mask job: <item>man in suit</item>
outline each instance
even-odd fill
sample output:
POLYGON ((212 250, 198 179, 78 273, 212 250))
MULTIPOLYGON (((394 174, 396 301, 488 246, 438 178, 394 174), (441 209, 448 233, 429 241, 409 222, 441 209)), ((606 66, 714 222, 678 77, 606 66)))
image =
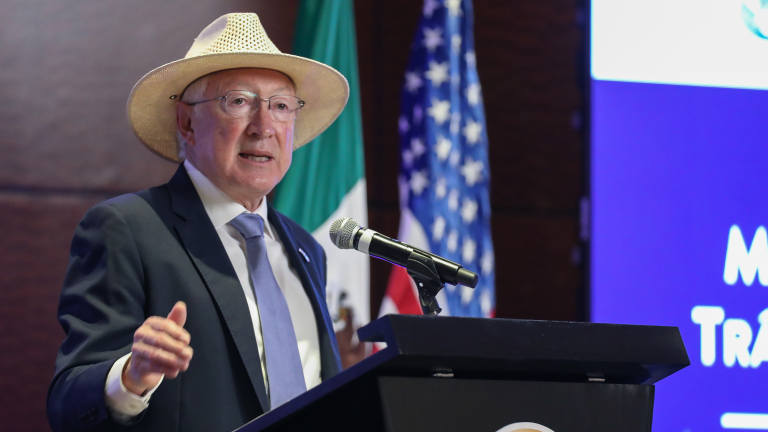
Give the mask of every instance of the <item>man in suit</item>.
POLYGON ((309 233, 267 205, 266 197, 290 167, 292 151, 321 133, 341 112, 349 94, 346 80, 332 68, 313 61, 280 53, 268 38, 255 14, 230 14, 216 20, 201 33, 184 59, 157 68, 139 81, 129 96, 128 117, 139 139, 154 152, 182 164, 168 184, 103 202, 87 213, 76 230, 59 308, 59 320, 66 334, 57 358, 56 370, 48 395, 48 418, 55 431, 87 430, 230 431, 340 372, 339 354, 325 300, 325 253, 309 233))

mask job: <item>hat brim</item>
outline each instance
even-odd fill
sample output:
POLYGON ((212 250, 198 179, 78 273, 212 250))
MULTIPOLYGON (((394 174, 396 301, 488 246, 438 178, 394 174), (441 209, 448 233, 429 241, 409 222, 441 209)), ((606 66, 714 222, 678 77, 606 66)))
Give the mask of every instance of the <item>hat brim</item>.
POLYGON ((207 54, 178 60, 154 69, 139 80, 132 90, 127 103, 127 113, 130 124, 140 141, 153 152, 171 161, 180 162, 176 137, 176 104, 185 88, 199 77, 222 70, 241 68, 260 68, 277 70, 289 76, 295 83, 298 96, 307 103, 295 121, 293 149, 297 149, 310 141, 330 126, 342 111, 349 97, 349 86, 345 77, 333 68, 313 60, 288 54, 273 53, 236 52, 207 54))

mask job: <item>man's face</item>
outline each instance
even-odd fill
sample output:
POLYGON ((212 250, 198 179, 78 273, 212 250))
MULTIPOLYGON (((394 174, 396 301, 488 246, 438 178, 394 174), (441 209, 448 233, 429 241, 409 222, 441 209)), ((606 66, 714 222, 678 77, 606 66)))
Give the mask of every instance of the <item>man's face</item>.
MULTIPOLYGON (((187 140, 186 155, 190 162, 220 189, 236 201, 253 211, 260 202, 281 180, 291 164, 294 122, 280 122, 273 119, 266 101, 262 101, 259 110, 250 117, 240 118, 234 117, 225 110, 222 101, 218 100, 191 106, 179 102, 178 113, 180 130, 187 140), (186 132, 184 126, 187 116, 189 126, 186 132)), ((210 75, 202 100, 223 96, 230 90, 245 90, 258 94, 259 98, 267 99, 275 95, 285 95, 296 96, 292 82, 282 73, 267 69, 232 69, 210 75)))

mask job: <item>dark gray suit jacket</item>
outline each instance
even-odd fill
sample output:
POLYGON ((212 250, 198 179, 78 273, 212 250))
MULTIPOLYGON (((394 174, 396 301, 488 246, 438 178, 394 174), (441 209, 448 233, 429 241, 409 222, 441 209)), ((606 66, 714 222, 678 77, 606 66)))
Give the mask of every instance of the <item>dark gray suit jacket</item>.
MULTIPOLYGON (((48 393, 48 417, 53 431, 98 430, 122 430, 126 429, 111 418, 105 404, 104 388, 108 372, 115 360, 130 351, 134 332, 149 315, 166 316, 177 301, 187 302, 188 317, 185 327, 190 333, 194 356, 187 371, 174 380, 164 380, 152 397, 149 408, 128 429, 146 431, 231 431, 263 413, 269 408, 252 322, 242 289, 233 267, 185 169, 181 166, 168 184, 113 199, 96 206, 87 213, 76 230, 58 312, 59 320, 66 334, 57 357, 55 374, 48 393)), ((339 353, 325 299, 325 254, 313 237, 292 220, 269 208, 269 221, 283 243, 290 262, 299 275, 315 312, 321 351, 321 376, 324 381, 341 370, 339 353)))

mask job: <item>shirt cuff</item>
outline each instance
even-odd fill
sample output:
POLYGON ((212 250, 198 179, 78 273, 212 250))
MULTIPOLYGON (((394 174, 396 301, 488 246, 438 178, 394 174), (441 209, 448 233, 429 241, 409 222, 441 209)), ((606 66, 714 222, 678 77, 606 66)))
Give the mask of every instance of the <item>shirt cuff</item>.
POLYGON ((127 390, 122 381, 122 374, 126 364, 132 354, 129 353, 117 360, 111 368, 107 377, 105 389, 106 400, 106 404, 113 417, 120 423, 128 423, 135 417, 148 408, 148 404, 151 397, 162 381, 162 378, 155 387, 151 388, 142 396, 138 396, 127 390))

